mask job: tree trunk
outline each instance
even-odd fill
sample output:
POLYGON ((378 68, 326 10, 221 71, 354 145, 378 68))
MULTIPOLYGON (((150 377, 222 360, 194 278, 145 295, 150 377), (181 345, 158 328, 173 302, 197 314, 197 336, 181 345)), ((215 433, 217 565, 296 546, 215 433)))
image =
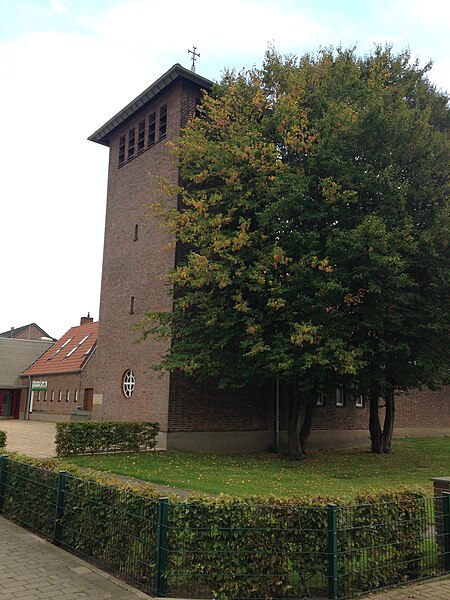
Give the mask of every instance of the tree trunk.
POLYGON ((312 429, 315 410, 317 404, 315 395, 313 393, 308 397, 306 405, 304 418, 302 426, 300 432, 300 444, 303 454, 306 454, 306 449, 307 445, 312 429))
POLYGON ((302 408, 300 398, 300 393, 297 380, 286 384, 286 392, 288 396, 288 422, 287 426, 288 442, 288 455, 292 458, 297 460, 303 458, 303 454, 300 442, 300 434, 302 423, 302 408))
POLYGON ((385 402, 386 408, 384 424, 382 436, 382 441, 385 454, 391 452, 391 444, 394 426, 395 414, 395 406, 394 389, 390 388, 385 395, 385 402))
POLYGON ((383 428, 381 428, 379 413, 379 392, 377 388, 372 388, 369 393, 370 413, 369 427, 371 439, 371 448, 373 453, 380 454, 385 454, 391 452, 391 442, 393 433, 395 412, 394 389, 392 388, 385 392, 385 415, 383 428))
POLYGON ((370 416, 369 419, 369 428, 371 440, 371 449, 372 453, 383 454, 382 447, 383 449, 382 434, 379 417, 379 393, 378 388, 373 388, 371 387, 369 391, 370 416))

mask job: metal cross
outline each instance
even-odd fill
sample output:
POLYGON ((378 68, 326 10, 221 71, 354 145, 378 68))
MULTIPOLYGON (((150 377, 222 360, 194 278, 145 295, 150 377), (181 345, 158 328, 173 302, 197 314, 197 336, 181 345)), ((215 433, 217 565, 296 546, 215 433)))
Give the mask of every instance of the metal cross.
POLYGON ((195 65, 196 59, 200 57, 200 54, 195 52, 197 48, 194 46, 193 45, 193 50, 188 49, 188 53, 192 54, 192 62, 191 71, 194 72, 195 72, 195 65))

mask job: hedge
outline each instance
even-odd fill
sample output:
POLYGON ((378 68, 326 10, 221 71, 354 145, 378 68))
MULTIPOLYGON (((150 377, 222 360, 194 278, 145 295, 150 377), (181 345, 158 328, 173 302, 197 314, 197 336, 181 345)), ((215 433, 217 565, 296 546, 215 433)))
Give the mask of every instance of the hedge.
POLYGON ((58 456, 64 456, 89 453, 114 452, 136 452, 150 450, 156 448, 156 437, 159 432, 159 423, 131 421, 116 421, 104 422, 86 421, 84 422, 57 422, 56 427, 56 452, 58 456))
MULTIPOLYGON (((200 497, 185 499, 173 495, 168 499, 167 548, 163 581, 169 596, 202 598, 327 598, 330 554, 328 545, 330 498, 256 498, 200 497)), ((158 590, 158 534, 158 493, 149 486, 140 488, 111 481, 102 476, 82 474, 70 465, 65 490, 61 545, 97 562, 154 595, 158 590)), ((427 574, 422 555, 431 519, 425 495, 414 491, 394 491, 360 497, 356 506, 340 505, 335 507, 337 518, 337 573, 339 580, 339 598, 419 578, 427 574)), ((4 511, 12 518, 52 537, 56 497, 57 472, 62 466, 56 461, 18 461, 9 459, 4 511)))
POLYGON ((0 430, 0 449, 6 447, 6 443, 7 435, 5 431, 0 430))

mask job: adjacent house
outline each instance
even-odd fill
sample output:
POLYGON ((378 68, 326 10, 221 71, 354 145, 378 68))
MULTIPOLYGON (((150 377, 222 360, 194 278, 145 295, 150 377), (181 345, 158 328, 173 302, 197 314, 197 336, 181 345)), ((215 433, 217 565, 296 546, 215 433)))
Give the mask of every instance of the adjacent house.
POLYGON ((20 332, 18 337, 0 334, 0 418, 18 419, 21 413, 24 414, 29 396, 29 379, 21 378, 20 374, 44 353, 53 346, 54 342, 42 329, 35 324, 14 330, 20 332), (28 337, 29 332, 32 337, 36 332, 40 334, 38 338, 28 337), (25 338, 19 337, 21 333, 25 333, 25 338), (39 339, 42 332, 44 339, 39 339))
POLYGON ((0 338, 26 339, 27 340, 39 340, 44 339, 48 340, 57 341, 47 334, 40 326, 35 323, 32 323, 27 325, 19 327, 20 328, 11 327, 11 329, 0 334, 0 338))
POLYGON ((71 328, 37 360, 28 368, 23 370, 21 376, 24 382, 28 380, 30 384, 31 393, 28 407, 30 419, 52 421, 69 420, 72 413, 79 415, 86 413, 90 416, 92 408, 94 389, 95 361, 95 355, 98 333, 98 323, 93 321, 92 317, 81 317, 80 325, 71 328))

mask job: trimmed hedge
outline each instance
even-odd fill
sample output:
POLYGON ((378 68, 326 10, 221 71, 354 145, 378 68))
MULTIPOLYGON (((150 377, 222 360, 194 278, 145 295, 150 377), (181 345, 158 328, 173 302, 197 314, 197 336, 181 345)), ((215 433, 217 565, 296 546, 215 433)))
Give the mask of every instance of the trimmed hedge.
POLYGON ((6 443, 7 435, 5 431, 0 430, 0 449, 6 447, 6 443))
POLYGON ((56 452, 58 456, 66 456, 78 454, 109 452, 136 452, 152 450, 156 447, 156 437, 159 432, 159 423, 131 421, 116 421, 104 422, 86 421, 84 422, 57 422, 56 427, 56 452))
MULTIPOLYGON (((167 560, 164 577, 167 595, 179 597, 210 598, 327 598, 330 554, 328 546, 330 498, 257 498, 201 497, 185 499, 173 495, 169 499, 167 531, 167 560)), ((120 483, 104 476, 82 473, 69 464, 65 492, 61 545, 97 562, 154 595, 157 591, 158 493, 149 486, 142 488, 120 483)), ((428 531, 432 521, 431 501, 418 491, 393 491, 359 497, 357 506, 339 505, 335 508, 337 519, 337 570, 339 597, 345 597, 427 576, 423 545, 429 543, 428 531)), ((56 461, 18 460, 11 458, 8 463, 4 512, 14 520, 52 536, 58 473, 62 465, 56 461)))

